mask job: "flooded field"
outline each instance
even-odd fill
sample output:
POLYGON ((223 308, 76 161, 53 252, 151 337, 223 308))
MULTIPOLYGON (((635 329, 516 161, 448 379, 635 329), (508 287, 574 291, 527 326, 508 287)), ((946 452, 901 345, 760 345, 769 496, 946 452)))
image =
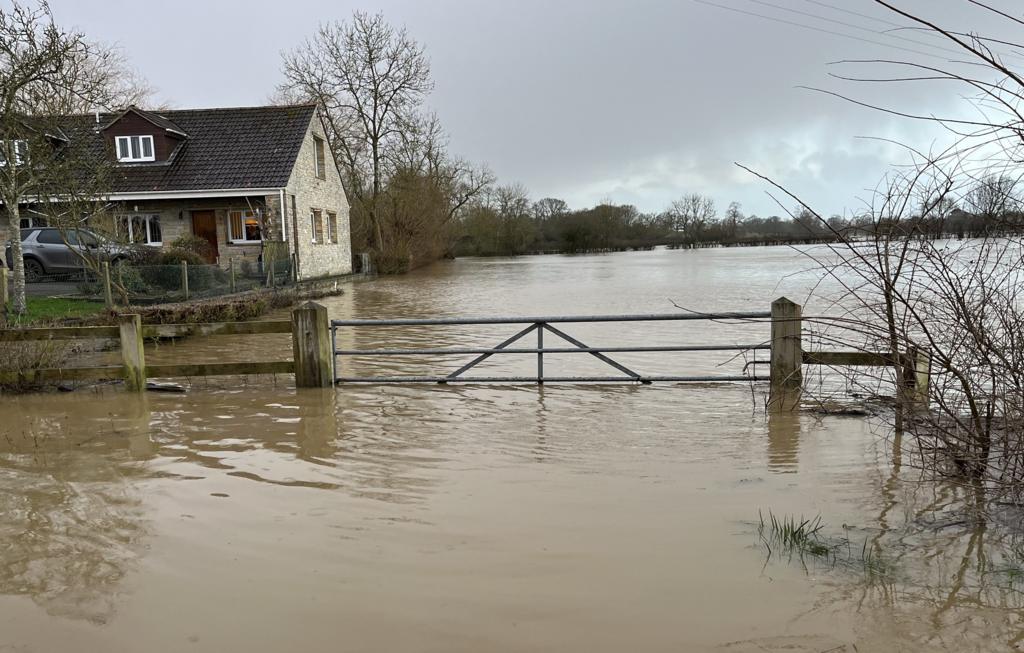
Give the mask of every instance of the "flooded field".
MULTIPOLYGON (((860 417, 820 417, 810 413, 764 416, 764 388, 742 384, 691 386, 350 386, 298 393, 285 379, 198 380, 187 394, 132 396, 108 386, 69 394, 4 397, 0 405, 0 651, 815 651, 1009 650, 1024 634, 1024 559, 1006 525, 973 521, 957 489, 919 481, 910 463, 891 460, 892 443, 880 426, 860 417), (820 517, 833 554, 820 558, 764 546, 760 524, 770 516, 820 517)), ((344 295, 324 300, 332 317, 424 317, 470 315, 657 313, 678 310, 763 310, 780 294, 802 303, 816 279, 801 256, 784 247, 447 262, 411 275, 352 283, 344 295)), ((569 326, 566 330, 590 344, 750 343, 767 338, 766 324, 681 323, 569 326)), ((338 344, 351 348, 493 345, 512 333, 497 326, 446 330, 409 328, 342 333, 338 344)), ((150 361, 242 360, 291 355, 288 337, 202 338, 148 349, 150 361)), ((735 373, 752 360, 720 354, 640 354, 621 358, 648 373, 735 373)), ((394 358, 381 363, 361 359, 341 361, 352 374, 449 372, 458 361, 394 358)), ((545 362, 550 371, 598 372, 602 363, 566 354, 545 362)), ((489 370, 529 370, 528 357, 495 363, 489 370)))

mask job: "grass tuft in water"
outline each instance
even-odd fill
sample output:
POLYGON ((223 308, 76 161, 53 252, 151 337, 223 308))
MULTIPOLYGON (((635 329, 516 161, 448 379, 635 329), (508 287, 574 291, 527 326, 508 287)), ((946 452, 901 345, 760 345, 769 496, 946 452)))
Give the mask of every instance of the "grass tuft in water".
POLYGON ((820 515, 809 519, 787 515, 779 517, 769 510, 767 519, 759 510, 758 535, 769 551, 779 550, 790 554, 809 555, 823 558, 831 556, 837 547, 836 543, 828 541, 822 534, 824 526, 820 515))
POLYGON ((871 581, 888 581, 895 577, 896 570, 866 539, 861 547, 854 547, 848 537, 829 536, 826 532, 826 525, 820 515, 810 518, 790 516, 778 516, 769 510, 767 516, 759 510, 758 537, 767 550, 766 566, 774 555, 785 556, 790 562, 795 557, 805 568, 808 560, 833 569, 838 567, 851 571, 863 572, 871 581))

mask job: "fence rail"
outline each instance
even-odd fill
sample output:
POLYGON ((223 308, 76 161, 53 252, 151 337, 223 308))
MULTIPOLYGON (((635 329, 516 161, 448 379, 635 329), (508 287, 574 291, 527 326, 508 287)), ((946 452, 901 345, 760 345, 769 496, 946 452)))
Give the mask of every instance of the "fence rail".
POLYGON ((316 304, 308 303, 293 310, 292 320, 217 323, 142 325, 138 315, 120 315, 118 326, 49 327, 0 330, 0 342, 17 342, 78 339, 116 339, 120 341, 122 365, 34 369, 19 371, 0 371, 0 383, 36 382, 89 381, 123 379, 131 390, 144 391, 147 378, 258 374, 295 374, 297 387, 330 387, 330 358, 321 352, 329 346, 326 309, 316 304), (292 337, 294 361, 280 361, 162 364, 147 364, 142 344, 145 338, 202 335, 245 335, 290 333, 292 337))
POLYGON ((802 346, 802 308, 784 297, 777 299, 766 312, 681 313, 642 315, 434 318, 329 320, 324 306, 309 302, 293 310, 291 320, 220 323, 142 325, 138 315, 121 315, 116 326, 91 326, 0 329, 0 343, 79 339, 114 339, 120 342, 122 365, 0 371, 0 384, 21 381, 49 382, 124 379, 129 390, 144 391, 147 378, 256 374, 295 374, 296 387, 327 387, 335 383, 391 384, 396 383, 560 383, 746 382, 771 381, 770 406, 789 405, 800 397, 803 365, 901 367, 907 387, 926 403, 931 363, 927 352, 914 350, 905 352, 805 351, 802 346), (636 345, 590 346, 565 332, 553 324, 684 321, 689 320, 770 322, 771 336, 764 342, 745 344, 636 345), (293 361, 146 364, 143 343, 145 338, 259 334, 291 334, 293 361), (344 328, 448 325, 526 325, 519 331, 493 347, 451 347, 338 349, 337 331, 344 328), (644 375, 612 358, 607 354, 735 351, 770 351, 770 360, 747 363, 739 375, 644 375), (338 376, 338 358, 360 356, 457 356, 475 356, 450 374, 391 376, 338 376), (588 354, 620 373, 614 376, 546 375, 544 354, 588 354), (466 372, 495 355, 536 355, 536 375, 527 376, 505 375, 465 376, 466 372), (531 334, 536 336, 536 346, 511 346, 531 334), (545 333, 560 338, 566 345, 545 346, 545 333), (756 365, 770 362, 770 376, 757 375, 756 365), (745 373, 753 365, 755 373, 745 373))
POLYGON ((551 325, 573 323, 618 323, 684 321, 755 321, 770 318, 772 312, 727 312, 705 313, 682 312, 665 314, 482 317, 331 320, 335 383, 439 383, 607 383, 626 382, 648 384, 655 382, 705 382, 766 381, 770 378, 754 374, 728 375, 655 375, 639 373, 605 354, 612 353, 651 353, 771 350, 771 344, 760 343, 746 345, 726 344, 618 346, 592 347, 551 325), (424 326, 450 326, 454 325, 529 325, 494 347, 338 349, 337 344, 338 328, 424 326), (477 355, 474 359, 447 375, 360 376, 339 376, 337 358, 347 356, 400 356, 477 355), (553 376, 545 374, 545 354, 571 354, 588 354, 623 374, 619 376, 553 376), (463 376, 466 372, 495 355, 536 354, 537 372, 535 376, 463 376), (536 347, 511 347, 515 342, 536 333, 536 347), (572 346, 547 347, 544 343, 545 332, 572 346))

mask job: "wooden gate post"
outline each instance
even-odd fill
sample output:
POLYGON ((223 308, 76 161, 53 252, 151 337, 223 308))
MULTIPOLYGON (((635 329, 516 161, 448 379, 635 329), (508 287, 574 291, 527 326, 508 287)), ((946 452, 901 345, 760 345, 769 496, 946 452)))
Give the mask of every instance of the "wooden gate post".
POLYGON ((146 373, 141 321, 139 314, 120 315, 118 319, 121 349, 124 368, 124 380, 128 390, 138 392, 146 391, 146 373))
POLYGON ((308 302, 293 310, 292 317, 293 350, 295 370, 296 387, 329 387, 333 384, 332 371, 332 362, 333 352, 331 347, 330 330, 327 309, 322 305, 312 302, 308 302))
POLYGON ((787 409, 795 406, 799 399, 802 386, 802 360, 803 354, 801 337, 802 319, 802 307, 785 297, 780 297, 771 304, 771 337, 770 390, 769 407, 787 409))

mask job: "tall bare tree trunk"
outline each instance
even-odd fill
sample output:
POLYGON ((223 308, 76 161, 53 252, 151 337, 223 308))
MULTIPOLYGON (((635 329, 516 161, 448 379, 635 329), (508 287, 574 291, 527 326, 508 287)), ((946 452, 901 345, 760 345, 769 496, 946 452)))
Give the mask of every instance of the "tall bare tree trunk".
POLYGON ((12 304, 13 312, 17 315, 23 315, 27 309, 24 264, 20 234, 20 210, 17 201, 7 201, 8 208, 9 228, 11 248, 11 261, 13 268, 13 283, 12 304))

